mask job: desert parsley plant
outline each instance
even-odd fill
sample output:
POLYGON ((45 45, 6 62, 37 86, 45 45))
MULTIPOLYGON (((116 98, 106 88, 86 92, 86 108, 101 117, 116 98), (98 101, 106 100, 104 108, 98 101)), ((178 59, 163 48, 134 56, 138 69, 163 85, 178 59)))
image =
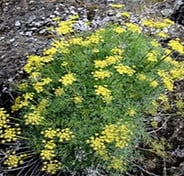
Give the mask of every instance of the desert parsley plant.
MULTIPOLYGON (((19 111, 20 116, 13 120, 19 125, 13 128, 10 124, 11 118, 2 108, 0 112, 0 129, 2 142, 10 142, 19 139, 24 139, 25 143, 33 149, 32 157, 37 156, 41 159, 41 171, 51 174, 55 174, 59 171, 65 170, 72 171, 85 171, 90 168, 100 168, 107 171, 112 175, 116 173, 122 175, 128 167, 128 161, 133 159, 133 155, 135 147, 141 138, 145 135, 143 121, 145 113, 154 113, 158 104, 157 99, 164 102, 165 92, 174 90, 173 82, 177 79, 182 79, 184 75, 183 64, 173 60, 170 55, 174 49, 183 55, 184 49, 182 44, 178 39, 169 41, 168 49, 163 49, 156 40, 146 36, 142 33, 142 27, 128 22, 123 25, 112 24, 94 31, 83 34, 75 32, 72 26, 77 20, 73 16, 70 20, 61 22, 55 30, 60 37, 55 38, 50 48, 44 50, 42 56, 34 55, 28 56, 27 64, 24 66, 24 70, 29 76, 27 80, 18 85, 21 95, 17 97, 14 104, 11 108, 13 112, 19 111)), ((27 155, 18 155, 14 152, 6 155, 4 165, 11 169, 23 163, 27 155), (10 158, 15 157, 14 161, 10 158)), ((162 29, 172 24, 171 20, 165 20, 158 24, 145 21, 142 25, 154 27, 161 26, 162 29)))

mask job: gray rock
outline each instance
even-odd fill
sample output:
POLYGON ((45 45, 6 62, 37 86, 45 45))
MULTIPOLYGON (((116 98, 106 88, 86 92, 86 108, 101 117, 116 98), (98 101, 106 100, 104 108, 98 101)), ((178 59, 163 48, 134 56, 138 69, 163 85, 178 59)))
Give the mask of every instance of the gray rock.
POLYGON ((15 22, 15 26, 18 27, 22 26, 21 25, 21 22, 19 20, 15 22))

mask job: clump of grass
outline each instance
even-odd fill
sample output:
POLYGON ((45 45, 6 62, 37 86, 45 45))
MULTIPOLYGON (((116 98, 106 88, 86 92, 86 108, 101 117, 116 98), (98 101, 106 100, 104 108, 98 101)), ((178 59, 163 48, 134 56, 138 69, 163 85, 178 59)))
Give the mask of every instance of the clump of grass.
MULTIPOLYGON (((31 147, 34 153, 27 155, 39 156, 42 162, 41 170, 51 174, 55 174, 60 170, 73 172, 82 170, 84 172, 90 168, 100 168, 107 171, 112 174, 122 174, 128 169, 128 160, 132 160, 135 146, 142 138, 146 136, 143 123, 145 113, 154 113, 155 109, 158 105, 156 101, 158 99, 162 100, 166 91, 173 91, 173 87, 174 80, 182 78, 184 74, 182 70, 182 65, 176 61, 173 61, 169 55, 174 49, 183 54, 182 46, 179 40, 173 40, 169 44, 171 50, 162 48, 158 42, 143 34, 140 26, 130 23, 126 23, 122 26, 114 24, 108 25, 95 31, 83 34, 75 32, 71 26, 77 21, 73 16, 70 20, 61 22, 55 30, 60 37, 54 40, 50 48, 44 50, 42 56, 34 55, 28 56, 27 64, 24 66, 24 70, 29 76, 27 80, 18 85, 21 95, 17 97, 12 108, 12 112, 19 111, 21 115, 16 119, 11 119, 15 122, 19 124, 21 131, 9 133, 7 138, 6 131, 10 127, 10 118, 3 109, 0 115, 3 126, 0 128, 2 141, 6 143, 19 139, 24 139, 26 145, 31 147)), ((21 155, 17 156, 15 152, 5 156, 4 164, 10 169, 23 163, 26 155, 21 155), (16 158, 16 162, 10 162, 12 157, 16 158)), ((162 29, 168 26, 172 23, 168 20, 159 23, 162 29)), ((148 26, 153 23, 147 21, 143 24, 148 26)))

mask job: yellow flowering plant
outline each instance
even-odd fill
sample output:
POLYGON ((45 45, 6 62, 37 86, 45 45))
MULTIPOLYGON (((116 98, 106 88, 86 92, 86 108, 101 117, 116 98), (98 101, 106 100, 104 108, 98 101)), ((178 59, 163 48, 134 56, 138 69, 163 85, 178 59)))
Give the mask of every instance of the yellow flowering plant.
MULTIPOLYGON (((20 115, 17 121, 22 130, 12 128, 12 135, 7 136, 5 131, 9 129, 9 117, 1 108, 0 115, 0 120, 3 125, 0 129, 2 141, 6 141, 10 142, 16 140, 21 135, 27 145, 31 147, 33 151, 32 157, 38 156, 42 164, 41 171, 51 174, 55 174, 61 171, 65 171, 72 172, 81 171, 85 173, 90 167, 99 167, 112 175, 115 173, 123 174, 128 168, 127 160, 132 160, 135 146, 146 134, 143 127, 144 113, 152 113, 153 102, 161 95, 167 91, 174 91, 173 83, 177 79, 181 79, 184 77, 183 66, 169 56, 168 50, 161 47, 158 42, 142 33, 141 27, 136 24, 126 23, 122 26, 113 24, 107 26, 85 34, 74 32, 72 25, 76 20, 70 19, 69 21, 61 22, 56 29, 60 38, 54 40, 50 48, 44 50, 42 56, 29 56, 27 63, 24 67, 24 71, 29 75, 27 80, 21 83, 17 86, 21 94, 15 99, 15 103, 12 107, 12 112, 19 112, 20 115)), ((22 154, 18 157, 11 155, 3 164, 13 167, 18 165, 23 158, 22 154), (10 159, 13 157, 18 158, 11 164, 10 159)), ((175 46, 180 41, 176 40, 169 43, 170 50, 175 49, 183 54, 183 46, 175 46)), ((144 25, 153 25, 153 23, 145 20, 144 25)), ((159 23, 156 27, 166 27, 159 23)), ((164 21, 168 24, 171 22, 164 21)))

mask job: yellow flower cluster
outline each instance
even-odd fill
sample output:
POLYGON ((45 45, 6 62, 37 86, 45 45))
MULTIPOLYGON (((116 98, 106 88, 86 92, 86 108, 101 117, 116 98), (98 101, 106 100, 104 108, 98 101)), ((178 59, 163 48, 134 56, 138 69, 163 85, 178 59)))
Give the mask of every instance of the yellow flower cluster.
POLYGON ((73 132, 68 128, 67 128, 60 130, 57 134, 58 139, 59 137, 59 142, 62 142, 72 140, 70 139, 74 138, 73 132))
POLYGON ((44 147, 43 151, 42 149, 40 155, 42 159, 43 160, 44 160, 42 168, 42 171, 45 171, 49 173, 54 174, 60 169, 61 169, 61 162, 58 161, 54 159, 56 157, 56 153, 55 151, 57 147, 57 145, 56 141, 61 142, 61 143, 67 141, 68 141, 75 137, 69 128, 61 129, 55 129, 49 128, 44 131, 43 131, 40 133, 44 135, 44 139, 42 142, 44 146, 44 147))
POLYGON ((45 111, 47 106, 48 106, 49 103, 47 99, 43 98, 38 104, 37 106, 33 107, 32 108, 32 109, 37 111, 37 112, 41 113, 45 111))
POLYGON ((123 12, 121 13, 122 17, 130 18, 128 17, 130 17, 130 13, 128 12, 123 12))
POLYGON ((56 144, 54 144, 54 139, 55 137, 59 139, 59 142, 62 142, 72 140, 70 139, 74 138, 73 132, 68 128, 62 129, 55 129, 49 128, 46 130, 41 132, 41 134, 44 134, 44 137, 47 139, 49 139, 49 143, 47 140, 47 143, 44 139, 43 142, 45 144, 45 148, 50 150, 55 148, 56 146, 56 144))
POLYGON ((111 102, 113 98, 111 94, 111 91, 105 87, 100 85, 97 86, 96 84, 95 89, 95 94, 99 96, 102 96, 102 100, 103 98, 104 102, 109 103, 111 102))
POLYGON ((167 18, 162 20, 160 19, 157 21, 150 19, 143 20, 142 23, 143 25, 151 28, 162 29, 168 27, 173 24, 175 23, 169 19, 167 19, 167 18))
POLYGON ((122 4, 110 4, 111 7, 119 9, 120 8, 124 7, 124 5, 122 4))
POLYGON ((150 42, 153 47, 160 47, 162 45, 155 39, 154 39, 150 42))
POLYGON ((113 31, 119 34, 120 34, 126 31, 123 27, 117 27, 113 29, 113 31))
POLYGON ((128 144, 131 138, 132 133, 131 131, 126 125, 122 124, 109 124, 111 125, 106 125, 104 129, 101 133, 103 135, 96 134, 96 137, 90 137, 90 139, 86 141, 88 142, 93 149, 94 150, 96 151, 105 149, 106 148, 106 144, 110 143, 114 143, 115 141, 115 147, 122 149, 128 146, 128 144))
POLYGON ((48 149, 46 148, 42 150, 40 154, 41 158, 44 160, 51 160, 56 156, 55 153, 54 149, 48 149))
POLYGON ((90 146, 94 149, 92 150, 98 151, 102 151, 106 148, 104 143, 105 141, 104 142, 104 137, 102 136, 98 136, 94 137, 90 137, 90 140, 85 141, 90 144, 90 146))
POLYGON ((108 167, 109 168, 111 169, 112 168, 116 170, 124 171, 125 169, 124 164, 125 166, 124 160, 123 162, 123 158, 112 157, 110 163, 108 167))
POLYGON ((135 70, 128 66, 124 66, 123 64, 118 64, 120 65, 115 66, 115 68, 119 74, 126 74, 130 76, 132 76, 135 72, 135 70))
POLYGON ((69 74, 65 74, 64 77, 63 75, 59 81, 62 82, 63 85, 66 86, 73 84, 74 81, 76 81, 76 78, 74 73, 67 73, 69 74))
POLYGON ((101 41, 103 41, 102 36, 99 35, 98 30, 97 32, 93 34, 88 37, 85 37, 87 38, 83 41, 82 46, 87 46, 94 45, 95 43, 95 45, 99 43, 101 41))
POLYGON ((29 125, 29 124, 33 125, 37 125, 41 124, 41 123, 44 119, 44 117, 40 115, 40 112, 36 110, 32 112, 25 115, 24 116, 25 121, 25 125, 29 125))
POLYGON ((110 77, 112 73, 110 71, 106 70, 105 70, 99 69, 101 70, 98 70, 94 72, 92 72, 93 76, 95 79, 96 80, 100 79, 104 79, 110 77))
POLYGON ((174 87, 174 81, 170 75, 162 70, 160 70, 156 73, 162 78, 162 80, 166 89, 170 90, 168 91, 173 91, 174 87))
POLYGON ((30 55, 29 57, 28 55, 27 64, 24 66, 24 70, 25 72, 30 74, 31 72, 38 71, 42 68, 45 63, 48 63, 54 59, 52 57, 44 56, 43 57, 35 55, 30 55))
POLYGON ((172 50, 174 50, 180 53, 180 54, 184 54, 184 44, 182 44, 178 38, 174 40, 170 40, 168 44, 168 46, 170 46, 172 50))
POLYGON ((64 89, 60 87, 59 87, 55 89, 54 92, 56 96, 60 96, 63 95, 64 91, 64 89))
POLYGON ((125 113, 132 117, 136 115, 137 113, 135 109, 133 108, 128 108, 127 112, 125 113))
POLYGON ((28 93, 23 94, 21 98, 20 96, 16 97, 16 98, 14 102, 14 105, 11 106, 11 111, 13 112, 17 111, 23 107, 28 106, 30 101, 33 99, 34 94, 32 93, 26 92, 28 93))
POLYGON ((9 120, 10 122, 9 118, 9 114, 7 114, 5 110, 3 109, 5 108, 0 108, 0 130, 3 128, 7 128, 8 126, 9 120))
POLYGON ((22 134, 21 133, 21 130, 18 124, 14 124, 15 127, 13 127, 10 123, 10 117, 4 109, 5 108, 0 108, 0 133, 1 143, 9 142, 14 141, 16 141, 18 137, 18 135, 22 134))
POLYGON ((57 28, 55 29, 58 34, 61 35, 65 35, 69 33, 73 32, 73 30, 72 25, 73 25, 75 21, 69 20, 68 21, 64 21, 60 22, 57 28))
POLYGON ((141 81, 145 81, 147 78, 147 76, 143 73, 138 73, 137 75, 137 79, 141 81))
POLYGON ((18 165, 23 163, 23 161, 27 156, 27 154, 22 154, 18 155, 14 152, 10 153, 12 154, 7 154, 6 158, 4 162, 4 164, 8 166, 8 169, 10 169, 14 167, 17 167, 18 165))
MULTIPOLYGON (((58 53, 69 54, 70 52, 68 48, 70 46, 69 41, 65 41, 64 39, 59 39, 61 40, 54 40, 54 41, 51 45, 52 47, 50 49, 54 48, 53 49, 54 51, 56 48, 58 53)), ((49 53, 49 50, 45 50, 44 53, 45 54, 47 54, 51 56, 51 57, 56 53, 52 52, 54 53, 49 53)))
POLYGON ((53 139, 56 135, 59 130, 57 128, 57 130, 50 128, 49 128, 46 130, 41 132, 41 134, 44 134, 44 137, 49 139, 53 139))
POLYGON ((148 55, 145 57, 147 57, 147 61, 150 62, 157 62, 158 60, 157 61, 158 53, 158 52, 154 50, 152 51, 146 54, 148 55))
POLYGON ((111 52, 116 55, 122 55, 124 51, 123 49, 116 47, 112 49, 111 48, 111 52))
POLYGON ((7 126, 7 129, 6 127, 2 133, 1 131, 2 135, 1 133, 0 138, 4 139, 0 142, 2 143, 14 141, 16 141, 18 137, 16 136, 21 134, 21 129, 18 127, 14 128, 10 126, 7 126))
POLYGON ((141 28, 136 24, 130 23, 125 23, 125 24, 127 27, 129 31, 136 32, 140 33, 141 32, 141 28))
POLYGON ((73 99, 74 103, 79 104, 77 103, 82 103, 83 101, 83 100, 82 96, 75 96, 73 99))
POLYGON ((104 68, 108 66, 112 65, 118 62, 122 59, 122 57, 118 55, 114 55, 112 56, 107 56, 106 59, 102 60, 96 60, 94 61, 95 65, 95 68, 104 68))
POLYGON ((154 80, 150 82, 150 86, 154 88, 158 86, 159 85, 157 81, 155 80, 154 80))
POLYGON ((50 161, 45 161, 43 162, 42 171, 46 171, 48 173, 52 174, 56 174, 56 172, 60 170, 62 167, 62 163, 57 160, 52 160, 50 161))
POLYGON ((90 145, 95 152, 104 160, 109 162, 109 166, 107 167, 117 169, 119 170, 123 168, 123 164, 124 166, 123 160, 118 159, 118 158, 113 156, 109 153, 108 152, 108 144, 112 144, 116 147, 122 149, 123 149, 128 146, 128 144, 131 139, 132 133, 131 131, 126 125, 122 124, 109 124, 108 126, 107 124, 101 133, 101 135, 97 133, 95 137, 89 137, 91 138, 87 140, 86 143, 90 145))
POLYGON ((163 38, 168 38, 170 36, 163 31, 161 31, 157 33, 157 36, 163 38))
POLYGON ((37 93, 43 92, 44 91, 44 87, 42 86, 47 85, 52 81, 50 78, 42 78, 41 80, 33 84, 33 86, 37 93))

